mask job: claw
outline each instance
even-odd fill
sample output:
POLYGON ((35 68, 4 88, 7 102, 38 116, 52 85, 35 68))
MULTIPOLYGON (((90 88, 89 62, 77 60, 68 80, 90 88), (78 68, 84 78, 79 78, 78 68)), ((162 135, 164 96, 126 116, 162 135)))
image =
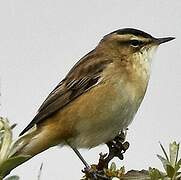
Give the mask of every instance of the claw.
POLYGON ((86 177, 90 180, 110 180, 110 178, 104 176, 99 173, 102 173, 97 170, 95 170, 91 167, 92 168, 83 168, 85 169, 81 171, 84 173, 85 173, 86 177))

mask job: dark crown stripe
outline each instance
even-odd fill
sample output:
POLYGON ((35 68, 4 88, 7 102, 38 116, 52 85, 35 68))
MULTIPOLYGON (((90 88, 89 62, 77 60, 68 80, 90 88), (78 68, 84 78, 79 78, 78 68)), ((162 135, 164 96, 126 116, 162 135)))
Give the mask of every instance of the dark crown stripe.
POLYGON ((135 29, 131 28, 123 28, 125 29, 121 29, 114 31, 111 33, 109 34, 113 34, 114 33, 122 35, 123 34, 132 34, 136 36, 141 36, 147 38, 151 38, 153 37, 149 34, 147 34, 147 33, 140 30, 135 29))

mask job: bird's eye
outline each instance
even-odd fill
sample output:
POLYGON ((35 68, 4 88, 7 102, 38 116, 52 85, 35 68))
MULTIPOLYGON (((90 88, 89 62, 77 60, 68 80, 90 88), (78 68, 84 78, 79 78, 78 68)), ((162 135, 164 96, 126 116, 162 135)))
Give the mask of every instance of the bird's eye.
POLYGON ((143 44, 143 42, 138 40, 131 40, 130 42, 131 46, 136 47, 137 47, 143 44))

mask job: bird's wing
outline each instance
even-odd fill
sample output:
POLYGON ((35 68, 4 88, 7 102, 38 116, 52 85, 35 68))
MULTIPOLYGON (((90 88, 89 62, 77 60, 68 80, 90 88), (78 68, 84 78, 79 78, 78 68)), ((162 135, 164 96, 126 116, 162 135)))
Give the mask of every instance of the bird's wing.
POLYGON ((41 122, 52 115, 56 112, 61 109, 76 98, 90 89, 99 83, 100 83, 101 79, 101 75, 102 71, 113 61, 106 59, 101 59, 101 55, 100 55, 96 53, 96 55, 93 50, 85 56, 73 67, 65 78, 65 79, 60 82, 57 86, 49 95, 43 103, 39 109, 38 112, 34 118, 30 123, 20 134, 21 135, 23 134, 35 125, 41 122))

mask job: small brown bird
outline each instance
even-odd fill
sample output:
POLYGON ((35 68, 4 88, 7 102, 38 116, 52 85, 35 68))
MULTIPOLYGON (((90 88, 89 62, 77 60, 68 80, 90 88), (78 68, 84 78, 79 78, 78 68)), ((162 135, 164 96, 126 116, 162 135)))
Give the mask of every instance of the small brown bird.
POLYGON ((120 131, 126 129, 133 119, 142 101, 145 94, 150 76, 151 64, 152 56, 159 45, 166 42, 174 39, 173 37, 159 38, 155 38, 144 32, 136 29, 124 28, 113 32, 105 36, 99 43, 96 48, 79 60, 66 76, 49 95, 39 109, 37 114, 27 127, 20 133, 21 137, 19 143, 23 147, 18 150, 17 154, 26 154, 33 156, 51 147, 59 144, 70 145, 79 156, 78 148, 91 148, 107 142, 113 139, 118 135, 120 131))

